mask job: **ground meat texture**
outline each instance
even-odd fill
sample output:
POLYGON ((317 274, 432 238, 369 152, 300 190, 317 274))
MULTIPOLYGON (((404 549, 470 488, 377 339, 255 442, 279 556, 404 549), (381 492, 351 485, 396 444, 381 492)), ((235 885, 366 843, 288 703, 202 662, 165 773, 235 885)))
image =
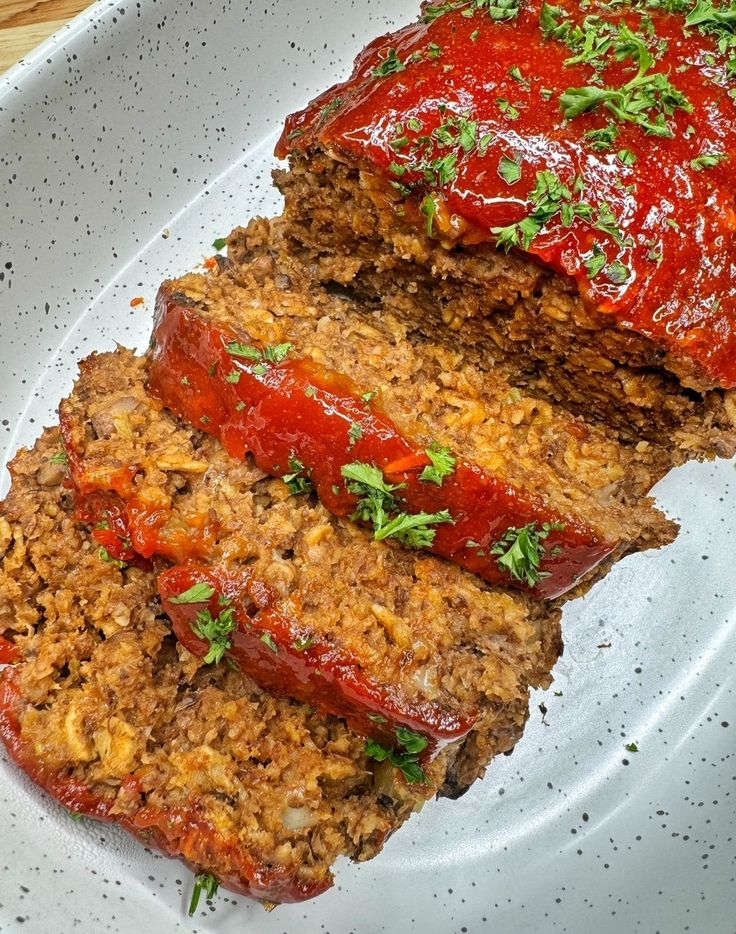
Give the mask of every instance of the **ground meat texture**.
POLYGON ((732 455, 736 450, 736 399, 734 392, 709 387, 677 360, 640 335, 616 328, 613 319, 584 305, 573 282, 527 258, 499 252, 490 244, 459 244, 450 227, 441 238, 431 237, 405 216, 404 200, 367 166, 348 164, 317 147, 308 153, 290 155, 290 170, 275 172, 275 180, 285 199, 285 212, 279 224, 285 239, 284 250, 299 258, 316 281, 338 284, 396 317, 409 330, 436 340, 445 329, 447 344, 484 366, 490 361, 500 361, 514 372, 514 382, 562 403, 567 409, 613 430, 625 443, 637 445, 645 439, 660 448, 668 466, 689 460, 732 455))
POLYGON ((446 763, 462 758, 463 769, 454 769, 445 791, 458 793, 483 772, 492 755, 512 749, 527 718, 529 688, 549 684, 549 672, 560 651, 559 608, 530 597, 489 588, 471 574, 424 553, 373 540, 368 531, 328 512, 313 495, 292 495, 283 481, 265 476, 249 459, 235 460, 214 439, 178 420, 146 392, 146 362, 123 350, 86 359, 73 394, 61 404, 65 441, 82 517, 94 537, 106 518, 104 509, 92 519, 84 504, 89 496, 107 492, 123 510, 131 539, 157 561, 165 597, 178 596, 199 580, 213 584, 215 593, 192 604, 167 605, 180 639, 200 657, 210 646, 193 636, 191 610, 219 613, 218 596, 229 596, 240 617, 230 654, 242 669, 273 690, 292 693, 323 709, 344 714, 356 728, 388 746, 396 744, 396 727, 406 726, 430 739, 423 762, 435 755, 445 742, 471 733, 447 752, 446 763), (259 597, 241 604, 238 589, 230 591, 228 581, 257 583, 259 597), (155 529, 146 515, 142 524, 149 534, 140 538, 140 504, 154 504, 155 529), (98 427, 102 414, 127 410, 117 424, 98 427), (297 684, 289 675, 294 664, 311 675, 297 684), (130 487, 111 488, 120 476, 127 476, 130 487), (168 571, 159 564, 163 556, 173 561, 168 571), (206 527, 206 563, 200 556, 206 527), (339 656, 336 674, 328 667, 339 656), (329 677, 328 691, 318 685, 329 677))
POLYGON ((75 521, 71 493, 57 470, 52 482, 49 464, 62 448, 58 430, 47 430, 32 451, 20 451, 11 466, 13 485, 0 513, 0 636, 15 649, 15 664, 0 671, 0 735, 15 762, 64 806, 75 812, 120 824, 146 843, 184 860, 192 869, 211 873, 233 890, 270 902, 303 900, 331 886, 333 861, 342 854, 361 861, 377 854, 386 838, 444 782, 449 752, 427 765, 427 785, 409 785, 386 763, 379 765, 365 756, 365 742, 336 718, 323 717, 306 705, 264 693, 251 679, 227 666, 206 666, 175 641, 158 602, 154 573, 102 560, 98 547, 75 521))
MULTIPOLYGON (((392 482, 403 484, 402 494, 426 497, 409 511, 434 513, 446 506, 457 521, 437 528, 431 550, 477 572, 497 585, 516 583, 494 557, 493 547, 507 528, 558 520, 561 531, 556 532, 541 568, 550 575, 534 584, 536 594, 556 597, 612 552, 617 556, 670 540, 673 528, 645 497, 629 503, 627 489, 635 484, 647 458, 622 452, 621 446, 544 399, 525 394, 510 384, 502 370, 477 367, 461 353, 429 339, 412 344, 399 320, 388 314, 362 314, 354 304, 298 285, 296 267, 287 259, 273 261, 270 273, 264 273, 269 256, 264 254, 205 276, 191 275, 164 285, 160 291, 152 364, 152 383, 156 392, 178 413, 222 438, 231 453, 253 450, 258 464, 271 473, 284 474, 293 453, 308 469, 322 500, 333 512, 350 515, 356 509, 356 497, 347 496, 339 465, 358 460, 378 464, 392 482), (375 397, 374 405, 421 454, 436 443, 453 451, 458 460, 496 486, 453 504, 456 477, 449 477, 443 489, 417 479, 418 469, 391 466, 403 463, 400 455, 384 455, 368 432, 375 412, 360 401, 367 390, 375 397), (330 418, 327 427, 306 411, 309 391, 344 380, 350 374, 350 394, 357 414, 330 418), (235 341, 271 347, 289 346, 291 356, 278 368, 261 367, 262 385, 248 370, 231 373, 237 362, 224 350, 235 341), (294 389, 295 371, 301 364, 310 378, 294 389), (327 446, 323 440, 333 428, 337 438, 327 446), (348 425, 360 427, 357 439, 350 436, 348 425), (300 408, 287 421, 287 406, 300 408), (310 432, 307 417, 319 426, 310 432)), ((313 400, 313 407, 335 412, 334 394, 313 400)), ((382 442, 387 429, 374 429, 382 442)))

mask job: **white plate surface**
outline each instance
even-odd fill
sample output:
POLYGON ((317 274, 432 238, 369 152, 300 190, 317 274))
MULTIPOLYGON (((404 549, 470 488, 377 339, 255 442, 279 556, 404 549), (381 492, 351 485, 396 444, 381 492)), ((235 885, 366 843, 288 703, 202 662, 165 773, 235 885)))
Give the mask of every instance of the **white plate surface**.
MULTIPOLYGON (((183 932, 474 934, 588 934, 734 934, 736 930, 736 538, 732 462, 679 469, 657 488, 662 507, 682 521, 685 530, 670 549, 628 559, 565 615, 566 650, 553 688, 534 697, 530 725, 512 757, 495 762, 484 780, 460 801, 429 804, 370 864, 338 866, 337 887, 314 902, 265 913, 260 906, 226 894, 191 920, 185 914, 191 876, 178 864, 148 852, 120 831, 71 819, 0 756, 0 931, 28 934, 183 932), (632 740, 640 746, 634 755, 623 749, 632 740)), ((57 401, 70 387, 78 358, 118 342, 143 349, 148 339, 153 296, 162 277, 183 273, 211 252, 211 241, 254 214, 279 209, 270 183, 271 151, 282 117, 345 72, 363 41, 416 15, 416 0, 258 0, 143 0, 95 6, 0 80, 0 436, 5 460, 52 422, 57 401), (131 310, 129 299, 141 295, 147 303, 131 310)))

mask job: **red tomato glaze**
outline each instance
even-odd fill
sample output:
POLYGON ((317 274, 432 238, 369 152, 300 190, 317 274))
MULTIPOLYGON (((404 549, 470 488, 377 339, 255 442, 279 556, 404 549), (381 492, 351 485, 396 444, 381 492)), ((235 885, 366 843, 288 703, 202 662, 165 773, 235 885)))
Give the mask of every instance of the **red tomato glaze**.
MULTIPOLYGON (((685 15, 620 5, 614 10, 592 3, 582 13, 577 3, 561 3, 577 23, 588 13, 614 24, 625 23, 643 37, 656 58, 647 74, 664 73, 693 106, 690 112, 680 107, 665 118, 673 133, 671 139, 650 135, 632 121, 617 120, 604 105, 565 121, 559 97, 568 89, 595 86, 597 73, 589 63, 564 63, 576 54, 562 40, 545 38, 540 27, 541 0, 524 0, 519 17, 499 23, 467 2, 430 23, 413 24, 372 42, 357 58, 353 75, 289 118, 276 151, 281 156, 317 143, 349 160, 375 167, 396 183, 420 182, 419 197, 428 190, 437 191, 450 213, 471 224, 477 239, 496 239, 490 229, 516 223, 531 212, 530 196, 538 170, 551 170, 573 191, 576 177, 583 179, 575 199, 589 203, 596 213, 602 204, 609 204, 622 233, 622 243, 579 216, 567 228, 558 213, 532 241, 527 251, 559 272, 575 277, 583 297, 600 311, 612 315, 620 327, 639 332, 692 366, 695 378, 728 388, 736 386, 736 115, 732 80, 725 77, 727 56, 718 53, 715 38, 684 27, 685 15), (477 122, 477 140, 486 139, 484 147, 435 148, 434 157, 457 154, 456 177, 440 185, 411 171, 398 177, 390 165, 407 166, 416 141, 458 114, 477 122), (629 271, 623 283, 601 271, 591 279, 586 264, 596 243, 611 264, 617 260, 629 271), (610 121, 619 132, 609 151, 596 150, 586 132, 607 127, 610 121), (392 48, 403 69, 383 77, 372 72, 389 58, 392 48), (522 177, 504 179, 500 172, 503 156, 518 162, 522 177), (722 160, 707 169, 691 161, 716 152, 722 160)), ((617 63, 611 50, 598 83, 617 90, 637 75, 637 65, 631 57, 617 63)))
MULTIPOLYGON (((7 668, 0 675, 0 736, 13 760, 29 777, 62 805, 76 813, 107 822, 119 824, 145 844, 157 848, 167 856, 179 858, 195 872, 202 869, 214 871, 223 887, 258 900, 277 903, 302 901, 320 894, 331 886, 330 879, 312 882, 297 878, 288 868, 267 865, 245 851, 235 834, 228 839, 202 816, 196 796, 192 795, 188 806, 161 808, 143 803, 129 815, 113 811, 115 797, 104 797, 73 776, 49 770, 37 757, 32 748, 23 740, 20 720, 24 704, 18 668, 7 668)), ((142 784, 135 775, 129 775, 121 784, 132 794, 140 794, 142 784)))
POLYGON ((461 714, 438 702, 410 701, 398 686, 382 683, 364 672, 360 662, 329 640, 310 631, 299 618, 299 607, 295 600, 281 600, 264 582, 254 578, 247 568, 234 572, 225 569, 189 565, 166 570, 158 578, 160 595, 177 637, 192 654, 203 658, 211 644, 195 634, 193 624, 201 611, 208 610, 215 619, 225 606, 232 607, 238 625, 229 636, 232 645, 227 653, 243 671, 265 688, 310 703, 321 712, 341 717, 358 733, 394 745, 395 729, 403 726, 422 734, 431 742, 426 751, 427 756, 468 733, 477 717, 475 710, 461 714), (207 602, 176 604, 169 598, 178 596, 201 581, 216 589, 214 594, 207 602))
POLYGON ((159 292, 150 367, 150 388, 165 404, 189 422, 218 437, 232 456, 242 459, 249 451, 260 468, 277 477, 288 473, 294 456, 304 464, 322 502, 334 515, 351 516, 359 498, 348 490, 340 468, 356 461, 380 467, 389 482, 404 484, 397 494, 405 511, 435 513, 448 508, 454 521, 432 526, 437 532, 430 551, 475 572, 493 583, 525 587, 500 567, 490 550, 507 529, 534 523, 562 521, 565 527, 550 534, 541 568, 545 576, 533 590, 546 599, 558 597, 614 550, 615 544, 602 541, 581 522, 552 512, 543 501, 487 473, 472 462, 459 460, 455 471, 440 486, 419 480, 420 469, 430 463, 422 447, 404 436, 386 414, 361 398, 363 391, 345 376, 292 353, 281 362, 254 374, 252 362, 232 355, 227 348, 234 341, 249 343, 249 338, 204 317, 197 309, 179 302, 164 286, 159 292), (351 434, 351 426, 359 425, 360 435, 351 434))

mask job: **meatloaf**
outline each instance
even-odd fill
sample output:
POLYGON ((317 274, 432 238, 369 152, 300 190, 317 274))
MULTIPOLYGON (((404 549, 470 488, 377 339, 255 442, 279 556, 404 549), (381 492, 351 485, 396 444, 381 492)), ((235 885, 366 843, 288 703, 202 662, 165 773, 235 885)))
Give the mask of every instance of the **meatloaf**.
POLYGON ((728 89, 728 42, 717 43, 720 26, 685 2, 670 14, 663 4, 578 4, 561 6, 530 0, 507 4, 456 2, 425 5, 420 21, 374 41, 357 57, 353 74, 288 119, 277 152, 291 164, 275 178, 287 201, 283 222, 288 250, 302 258, 318 280, 343 284, 435 340, 443 324, 451 330, 450 344, 515 363, 519 379, 579 412, 613 426, 624 438, 646 438, 666 448, 673 463, 736 451, 736 305, 733 189, 736 185, 736 104, 728 89))
POLYGON ((269 477, 249 459, 232 459, 215 439, 177 419, 145 391, 146 363, 126 350, 84 360, 74 392, 61 406, 64 441, 80 519, 107 559, 119 565, 154 560, 160 592, 181 645, 216 669, 232 664, 275 693, 290 694, 325 712, 342 715, 359 732, 390 753, 414 782, 441 749, 449 745, 443 793, 457 795, 482 773, 491 757, 514 747, 528 714, 528 688, 546 684, 560 649, 559 608, 529 596, 493 590, 472 574, 425 553, 374 540, 368 531, 328 512, 312 493, 294 493, 283 480, 269 477))
MULTIPOLYGON (((13 485, 0 514, 0 640, 3 661, 14 663, 0 671, 0 736, 15 762, 39 785, 71 812, 119 824, 147 844, 184 860, 193 870, 203 872, 210 892, 218 879, 224 886, 267 902, 297 901, 314 896, 332 885, 332 864, 341 854, 360 861, 375 856, 388 836, 444 782, 449 750, 425 766, 427 782, 410 784, 388 762, 378 763, 367 756, 365 740, 335 718, 322 716, 307 705, 266 693, 244 674, 226 665, 206 665, 177 642, 160 607, 154 572, 111 560, 75 521, 58 429, 49 429, 32 450, 21 451, 11 465, 13 485)), ((210 481, 224 483, 217 460, 210 481)))
POLYGON ((348 515, 372 525, 376 538, 391 538, 411 547, 431 551, 471 570, 495 585, 522 587, 546 598, 559 596, 601 566, 603 560, 669 541, 675 529, 640 492, 651 484, 659 468, 647 445, 627 447, 558 406, 513 387, 502 368, 476 365, 461 352, 429 339, 411 341, 403 324, 386 309, 378 315, 300 280, 298 267, 269 247, 267 222, 257 222, 240 235, 246 242, 221 269, 164 283, 159 292, 151 358, 151 387, 164 403, 192 423, 220 438, 235 457, 250 451, 263 471, 314 487, 324 505, 336 515, 348 515), (519 537, 532 533, 540 557, 534 567, 512 567, 506 552, 523 547, 519 537))

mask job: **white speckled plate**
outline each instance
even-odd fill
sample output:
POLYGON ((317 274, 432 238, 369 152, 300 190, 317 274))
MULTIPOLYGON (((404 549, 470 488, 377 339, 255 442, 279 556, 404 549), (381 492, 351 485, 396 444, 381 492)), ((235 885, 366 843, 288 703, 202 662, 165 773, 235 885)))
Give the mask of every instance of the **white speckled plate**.
MULTIPOLYGON (((457 932, 605 934, 734 934, 736 930, 736 595, 733 463, 677 470, 657 490, 664 509, 683 521, 684 531, 672 548, 623 561, 588 597, 565 612, 566 651, 552 689, 535 697, 530 725, 512 757, 495 762, 484 781, 459 801, 430 804, 370 864, 339 866, 336 887, 317 901, 265 914, 261 906, 225 894, 191 920, 185 915, 191 876, 178 864, 146 851, 120 831, 71 819, 0 756, 0 931, 36 934, 173 931, 447 934, 457 932), (623 748, 637 741, 638 754, 623 748)), ((144 0, 99 4, 17 66, 0 84, 0 428, 5 460, 49 423, 82 355, 120 343, 145 347, 156 284, 197 264, 235 223, 278 206, 269 182, 272 147, 282 116, 345 71, 363 41, 415 15, 419 0, 258 0, 144 0), (147 303, 132 309, 129 300, 141 294, 147 303)))

